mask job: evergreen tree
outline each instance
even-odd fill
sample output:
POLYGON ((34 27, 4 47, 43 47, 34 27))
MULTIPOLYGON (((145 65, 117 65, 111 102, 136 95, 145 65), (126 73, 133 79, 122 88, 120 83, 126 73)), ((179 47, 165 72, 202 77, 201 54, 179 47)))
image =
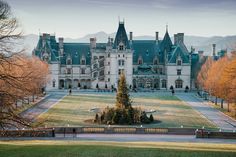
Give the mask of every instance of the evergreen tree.
POLYGON ((131 103, 131 101, 129 97, 129 89, 127 87, 125 75, 122 73, 120 76, 118 87, 118 90, 116 96, 116 107, 118 108, 122 108, 127 109, 132 108, 131 103))

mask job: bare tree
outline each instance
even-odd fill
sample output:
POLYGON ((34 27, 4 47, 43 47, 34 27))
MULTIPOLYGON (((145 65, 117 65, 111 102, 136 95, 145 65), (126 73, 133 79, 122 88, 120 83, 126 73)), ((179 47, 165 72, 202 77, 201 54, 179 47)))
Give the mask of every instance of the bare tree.
POLYGON ((15 105, 16 102, 34 94, 40 93, 40 88, 46 83, 46 79, 48 72, 48 68, 47 64, 34 57, 28 57, 23 54, 24 50, 17 48, 18 40, 22 38, 22 34, 20 29, 16 18, 11 14, 11 10, 9 5, 5 1, 0 0, 0 129, 4 129, 10 127, 15 127, 30 126, 30 121, 25 119, 20 116, 16 110, 15 105))

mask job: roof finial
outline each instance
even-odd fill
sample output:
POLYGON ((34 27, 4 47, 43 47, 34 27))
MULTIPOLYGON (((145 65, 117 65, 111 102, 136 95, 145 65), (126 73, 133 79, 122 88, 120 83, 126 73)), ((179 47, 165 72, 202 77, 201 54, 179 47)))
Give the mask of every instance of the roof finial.
POLYGON ((166 32, 168 32, 168 23, 166 23, 166 32))

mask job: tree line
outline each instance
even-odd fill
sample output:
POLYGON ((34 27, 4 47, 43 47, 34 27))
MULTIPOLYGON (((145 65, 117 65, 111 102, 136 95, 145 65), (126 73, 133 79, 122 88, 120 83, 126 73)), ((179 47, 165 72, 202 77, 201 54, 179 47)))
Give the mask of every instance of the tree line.
POLYGON ((202 90, 206 91, 211 95, 215 97, 215 102, 217 105, 217 99, 220 98, 221 100, 221 108, 223 108, 223 104, 225 100, 228 104, 228 112, 231 112, 236 118, 236 52, 232 52, 230 57, 226 55, 218 60, 214 60, 213 58, 209 57, 208 58, 201 68, 200 72, 198 74, 197 81, 199 86, 202 90))
POLYGON ((41 94, 42 88, 47 83, 49 71, 48 70, 48 65, 39 59, 35 57, 28 56, 24 54, 25 50, 20 48, 19 47, 19 40, 22 39, 22 33, 20 29, 19 24, 16 18, 12 15, 10 6, 4 1, 0 0, 0 129, 4 129, 6 128, 13 127, 30 126, 30 121, 23 118, 17 113, 16 108, 17 101, 23 100, 27 97, 41 94))

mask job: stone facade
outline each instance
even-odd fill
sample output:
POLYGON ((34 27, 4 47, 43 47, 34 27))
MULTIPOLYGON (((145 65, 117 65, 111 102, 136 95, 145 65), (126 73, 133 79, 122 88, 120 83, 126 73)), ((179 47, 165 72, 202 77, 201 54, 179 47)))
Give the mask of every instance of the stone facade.
POLYGON ((54 35, 46 34, 40 35, 38 44, 32 54, 49 63, 51 78, 47 86, 47 90, 56 89, 66 89, 71 88, 75 89, 80 88, 91 89, 107 89, 116 88, 118 84, 119 74, 122 73, 126 74, 127 83, 131 88, 168 89, 172 86, 177 90, 183 90, 187 87, 191 88, 191 53, 189 52, 184 44, 184 33, 179 33, 174 35, 174 44, 171 40, 167 29, 163 40, 159 40, 158 33, 156 31, 156 36, 154 40, 133 40, 133 35, 131 31, 129 39, 128 39, 125 28, 124 23, 120 21, 115 39, 109 37, 107 43, 97 43, 96 38, 91 38, 89 43, 65 43, 61 37, 57 42, 54 35))

